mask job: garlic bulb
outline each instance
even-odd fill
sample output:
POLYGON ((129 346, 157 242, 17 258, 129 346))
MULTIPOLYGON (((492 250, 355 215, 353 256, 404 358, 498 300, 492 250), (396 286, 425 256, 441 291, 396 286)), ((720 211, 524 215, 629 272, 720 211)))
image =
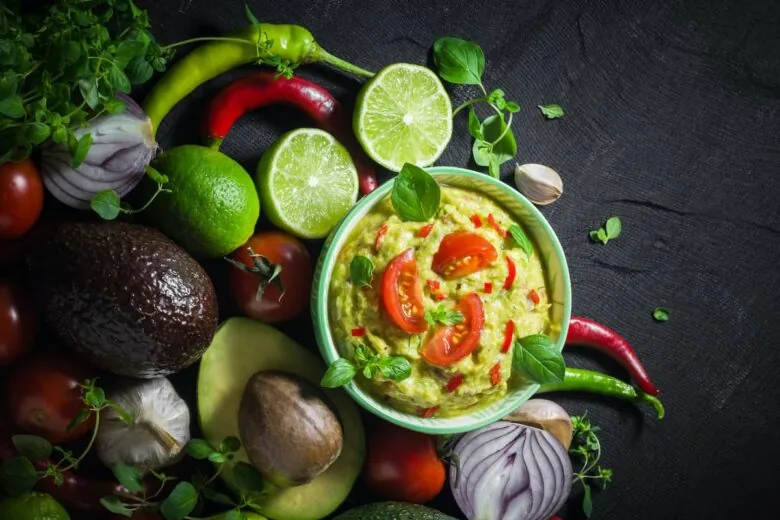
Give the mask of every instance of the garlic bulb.
POLYGON ((97 438, 97 450, 100 460, 106 465, 125 464, 146 470, 160 468, 175 462, 190 439, 190 412, 186 403, 177 393, 172 383, 166 377, 156 379, 127 381, 108 397, 129 414, 132 419, 131 424, 126 424, 111 407, 101 414, 101 422, 97 438))
POLYGON ((562 179, 556 171, 546 166, 538 164, 526 164, 522 165, 516 165, 515 172, 515 182, 518 190, 536 205, 547 205, 556 201, 563 194, 563 186, 562 179))

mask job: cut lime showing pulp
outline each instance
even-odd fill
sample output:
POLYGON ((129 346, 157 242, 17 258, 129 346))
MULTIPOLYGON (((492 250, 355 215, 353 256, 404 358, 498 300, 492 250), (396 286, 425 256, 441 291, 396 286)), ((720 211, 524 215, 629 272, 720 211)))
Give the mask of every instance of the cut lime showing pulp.
POLYGON ((264 212, 272 224, 302 238, 321 238, 326 236, 355 203, 358 195, 358 178, 356 169, 347 150, 331 135, 319 129, 303 128, 286 133, 264 153, 257 170, 256 181, 264 212))
POLYGON ((406 162, 422 167, 431 165, 443 152, 450 140, 452 132, 452 109, 449 96, 435 73, 426 67, 411 64, 399 63, 388 66, 375 75, 362 89, 357 100, 353 122, 355 134, 366 152, 372 159, 389 170, 398 172, 406 162))

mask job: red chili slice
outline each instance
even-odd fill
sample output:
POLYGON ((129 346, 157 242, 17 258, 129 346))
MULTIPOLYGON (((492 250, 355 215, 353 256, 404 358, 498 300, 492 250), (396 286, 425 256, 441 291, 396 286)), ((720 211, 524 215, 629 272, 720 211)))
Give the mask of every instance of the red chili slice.
POLYGON ((409 248, 390 261, 382 277, 381 290, 382 303, 387 315, 394 324, 406 332, 412 334, 418 334, 427 330, 427 325, 424 315, 422 286, 418 274, 414 248, 409 248))
POLYGON ((477 215, 472 215, 470 218, 475 228, 479 228, 482 226, 482 222, 479 216, 477 215))
POLYGON ((509 320, 506 325, 504 335, 504 340, 501 351, 503 353, 507 353, 511 347, 514 337, 514 332, 515 324, 513 320, 509 320))
POLYGON ((493 289, 493 284, 490 282, 485 282, 484 285, 484 292, 487 294, 491 294, 493 289))
POLYGON ((444 300, 447 296, 446 294, 442 293, 435 293, 433 296, 435 301, 440 301, 444 300))
POLYGON ((418 236, 422 238, 426 238, 431 232, 434 226, 433 222, 424 226, 418 231, 418 236))
POLYGON ((447 382, 446 387, 446 392, 450 393, 454 392, 464 381, 464 377, 461 373, 457 373, 447 382))
POLYGON ((430 418, 432 417, 439 412, 440 408, 440 406, 436 406, 424 409, 423 408, 420 412, 420 417, 425 418, 430 418))
POLYGON ((499 361, 491 368, 490 373, 491 382, 494 386, 498 385, 501 381, 501 365, 499 361))
POLYGON ((511 258, 507 255, 506 260, 508 271, 508 273, 504 283, 503 288, 506 290, 510 289, 514 282, 516 277, 516 266, 514 262, 511 258))
POLYGON ((351 331, 351 335, 355 337, 360 337, 364 336, 366 332, 365 328, 359 327, 361 328, 353 328, 351 331))
POLYGON ((478 293, 470 293, 462 298, 455 308, 463 314, 463 321, 453 326, 439 327, 431 338, 424 346, 422 350, 422 356, 429 363, 441 366, 448 366, 471 354, 478 344, 484 325, 485 319, 484 308, 478 293))
POLYGON ((438 291, 440 288, 440 282, 437 280, 430 279, 426 281, 426 284, 428 288, 431 292, 438 291))
POLYGON ((388 231, 388 224, 386 223, 379 228, 376 234, 375 241, 375 251, 379 251, 384 238, 388 231))
POLYGON ((540 303, 540 299, 539 295, 536 290, 533 289, 529 291, 528 296, 529 298, 535 305, 540 303))
POLYGON ((506 230, 499 225, 491 213, 488 216, 488 222, 490 226, 494 228, 503 239, 507 236, 507 230, 506 230))
POLYGON ((497 252, 494 246, 482 236, 471 232, 459 231, 447 235, 443 238, 436 253, 433 257, 432 268, 434 272, 447 279, 463 277, 483 269, 487 267, 497 259, 497 252))

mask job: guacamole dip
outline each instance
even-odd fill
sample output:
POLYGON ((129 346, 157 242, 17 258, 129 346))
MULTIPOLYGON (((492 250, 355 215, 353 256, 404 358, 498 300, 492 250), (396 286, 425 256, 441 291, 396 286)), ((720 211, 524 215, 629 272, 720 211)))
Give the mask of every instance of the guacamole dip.
POLYGON ((513 339, 547 332, 550 325, 548 297, 541 262, 534 250, 526 251, 513 240, 509 227, 521 225, 499 205, 484 195, 455 187, 441 186, 441 205, 435 217, 427 222, 404 222, 395 214, 389 197, 378 204, 360 221, 341 250, 333 272, 329 293, 329 316, 333 334, 343 357, 352 358, 356 344, 363 344, 378 356, 404 356, 412 365, 412 375, 398 382, 375 373, 371 379, 359 374, 357 382, 366 390, 400 410, 425 416, 437 415, 450 416, 463 414, 503 396, 520 378, 512 374, 513 339), (374 269, 371 284, 361 286, 352 282, 350 266, 356 256, 367 257, 374 269))

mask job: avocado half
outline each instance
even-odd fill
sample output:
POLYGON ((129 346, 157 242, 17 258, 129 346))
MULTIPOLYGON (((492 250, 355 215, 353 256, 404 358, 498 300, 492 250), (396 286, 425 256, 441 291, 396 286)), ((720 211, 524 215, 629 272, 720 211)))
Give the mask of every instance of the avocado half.
POLYGON ((365 505, 348 511, 336 517, 335 520, 443 520, 456 520, 455 518, 428 507, 416 504, 399 502, 382 502, 365 505))
MULTIPOLYGON (((271 326, 246 318, 230 318, 221 325, 211 345, 201 360, 197 393, 199 418, 204 437, 213 445, 218 445, 228 436, 239 436, 239 409, 245 386, 253 375, 261 371, 278 371, 294 374, 318 385, 326 369, 322 360, 271 326)), ((274 520, 318 520, 328 516, 345 500, 362 469, 365 452, 364 430, 357 407, 342 389, 330 390, 322 390, 332 404, 343 428, 343 444, 341 453, 332 465, 307 484, 284 488, 271 485, 251 501, 258 512, 274 520)), ((241 461, 250 462, 243 445, 232 464, 241 461)), ((228 467, 220 475, 231 488, 232 468, 228 467)))
POLYGON ((120 375, 139 378, 161 377, 180 371, 199 359, 212 340, 218 321, 217 297, 212 282, 202 267, 181 248, 156 229, 120 222, 56 222, 46 228, 28 257, 32 278, 36 283, 36 298, 44 321, 63 343, 76 351, 99 368, 120 375))

